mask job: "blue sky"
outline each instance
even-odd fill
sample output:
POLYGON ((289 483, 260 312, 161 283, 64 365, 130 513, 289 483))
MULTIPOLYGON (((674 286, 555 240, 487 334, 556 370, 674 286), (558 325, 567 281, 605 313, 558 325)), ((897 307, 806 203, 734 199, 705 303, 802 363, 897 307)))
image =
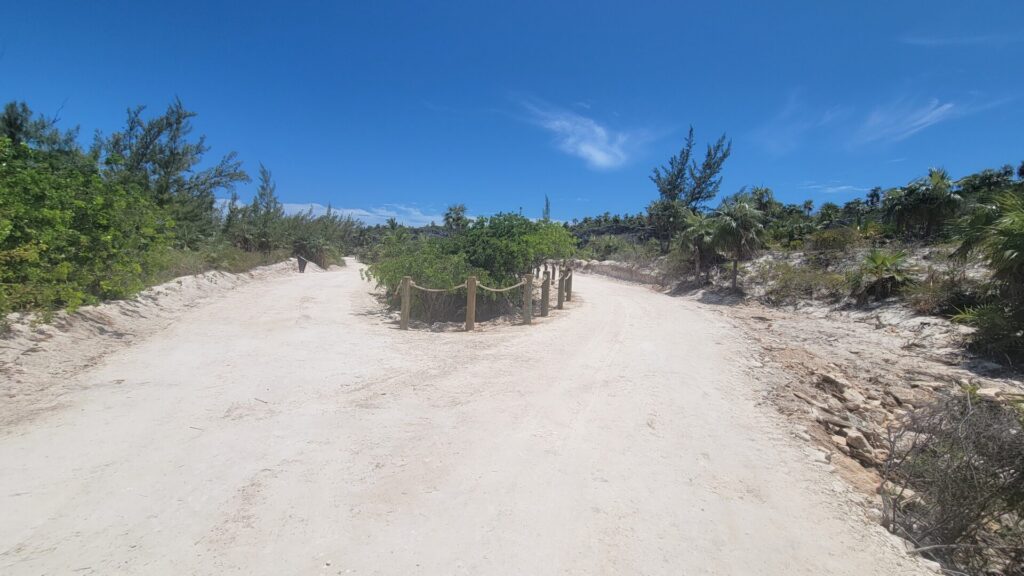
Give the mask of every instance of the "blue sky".
MULTIPOLYGON (((283 202, 333 204, 375 222, 392 214, 414 225, 438 217, 449 203, 464 202, 472 214, 519 210, 536 217, 549 195, 554 218, 565 219, 604 212, 639 212, 656 194, 648 173, 678 150, 691 123, 701 145, 725 132, 733 139, 733 156, 725 165, 723 193, 754 185, 768 185, 784 201, 845 201, 872 186, 897 186, 939 165, 955 175, 1024 160, 1024 1, 840 2, 416 2, 52 2, 5 2, 0 18, 0 98, 24 100, 41 113, 60 113, 66 126, 80 124, 84 138, 121 127, 126 107, 142 103, 158 111, 177 95, 199 115, 194 124, 219 154, 235 149, 253 174, 259 161, 273 170, 283 202)), ((254 185, 239 190, 247 198, 254 185)))

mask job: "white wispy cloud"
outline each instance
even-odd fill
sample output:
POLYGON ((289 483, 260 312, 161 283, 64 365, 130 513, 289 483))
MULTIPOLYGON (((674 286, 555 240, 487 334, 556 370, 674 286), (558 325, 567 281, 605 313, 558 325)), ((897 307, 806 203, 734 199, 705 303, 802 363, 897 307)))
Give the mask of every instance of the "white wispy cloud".
POLYGON ((907 35, 899 39, 901 43, 914 46, 925 47, 970 46, 995 46, 1018 43, 1024 41, 1024 36, 1019 35, 1015 36, 998 34, 992 35, 956 36, 935 36, 907 35))
POLYGON ((856 133, 855 139, 856 143, 868 143, 878 141, 901 141, 937 124, 978 110, 951 102, 943 102, 936 98, 932 98, 922 103, 901 99, 872 109, 856 133))
POLYGON ((825 183, 820 183, 812 181, 807 181, 800 188, 828 194, 838 194, 856 192, 865 192, 869 188, 854 185, 844 184, 837 181, 832 181, 825 183))
POLYGON ((848 110, 842 106, 833 106, 825 109, 809 106, 804 100, 799 90, 791 93, 783 107, 763 124, 751 132, 750 138, 768 152, 775 155, 783 155, 791 152, 801 146, 806 139, 815 133, 825 129, 848 116, 848 110))
MULTIPOLYGON (((418 207, 400 204, 386 204, 381 206, 368 208, 356 208, 334 207, 329 208, 336 214, 346 215, 370 225, 383 224, 390 218, 395 218, 399 223, 411 226, 420 226, 427 225, 432 222, 439 223, 443 221, 443 215, 422 210, 418 207)), ((284 212, 289 215, 310 212, 315 216, 326 214, 328 210, 328 206, 318 203, 282 203, 284 212)), ((220 209, 224 210, 230 200, 222 198, 217 200, 217 204, 220 209)))
POLYGON ((589 167, 596 169, 613 169, 621 166, 628 161, 632 146, 635 142, 635 134, 613 130, 586 116, 531 99, 524 99, 519 102, 527 111, 531 122, 545 129, 554 136, 556 146, 565 153, 583 159, 589 167))

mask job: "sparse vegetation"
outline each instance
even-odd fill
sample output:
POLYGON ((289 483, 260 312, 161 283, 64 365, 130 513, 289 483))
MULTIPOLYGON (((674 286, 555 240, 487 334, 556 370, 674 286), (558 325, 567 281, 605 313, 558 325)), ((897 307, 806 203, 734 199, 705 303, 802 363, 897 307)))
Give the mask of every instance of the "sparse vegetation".
POLYGON ((888 528, 912 541, 921 554, 934 559, 956 573, 985 574, 991 573, 1020 574, 1024 567, 1024 429, 1020 404, 984 399, 969 389, 966 394, 952 396, 912 411, 899 426, 891 429, 889 444, 890 457, 883 467, 885 482, 882 492, 888 528))

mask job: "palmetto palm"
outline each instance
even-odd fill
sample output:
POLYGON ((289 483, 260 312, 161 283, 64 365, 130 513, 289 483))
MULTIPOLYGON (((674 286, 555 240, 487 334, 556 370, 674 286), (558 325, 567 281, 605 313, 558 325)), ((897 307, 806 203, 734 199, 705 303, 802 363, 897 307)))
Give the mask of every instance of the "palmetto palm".
POLYGON ((954 216, 963 201, 945 170, 932 168, 928 176, 915 181, 902 188, 890 190, 883 201, 883 209, 886 219, 893 223, 899 231, 910 232, 922 229, 924 237, 930 237, 938 230, 943 222, 954 216))
POLYGON ((712 218, 714 222, 715 231, 714 238, 715 244, 728 251, 733 260, 732 285, 733 290, 737 289, 738 261, 754 252, 760 246, 760 235, 763 230, 762 215, 747 199, 733 199, 723 203, 712 218))
POLYGON ((683 248, 690 251, 693 256, 695 279, 699 281, 703 262, 714 252, 715 229, 715 221, 699 212, 689 212, 686 216, 684 222, 685 227, 678 237, 683 248))
POLYGON ((962 311, 955 319, 974 325, 979 329, 974 338, 975 344, 989 351, 1003 354, 1012 360, 1024 360, 1024 182, 982 199, 957 225, 957 234, 962 244, 955 253, 961 257, 976 252, 982 255, 991 270, 999 298, 989 303, 962 311))

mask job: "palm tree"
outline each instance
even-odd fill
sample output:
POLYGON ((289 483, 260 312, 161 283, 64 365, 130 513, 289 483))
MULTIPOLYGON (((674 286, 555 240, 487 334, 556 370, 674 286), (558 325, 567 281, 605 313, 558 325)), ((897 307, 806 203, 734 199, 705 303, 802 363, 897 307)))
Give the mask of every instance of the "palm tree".
POLYGON ((943 223, 955 215, 962 203, 962 198, 944 169, 929 169, 929 176, 913 181, 903 188, 897 188, 887 192, 883 201, 883 209, 886 219, 893 223, 898 231, 914 233, 918 229, 924 237, 932 237, 939 229, 943 223))
POLYGON ((866 195, 868 208, 877 208, 881 200, 882 195, 882 191, 880 187, 874 187, 866 195))
POLYGON ((819 208, 817 216, 819 227, 826 229, 832 226, 835 222, 839 220, 841 215, 841 210, 837 204, 830 202, 824 202, 819 208))
POLYGON ((976 208, 962 219, 957 228, 958 235, 961 245, 955 254, 964 258, 972 252, 980 253, 992 271, 996 298, 982 305, 964 310, 953 319, 976 326, 979 330, 972 336, 973 344, 989 352, 1003 354, 1012 361, 1024 361, 1024 182, 981 200, 976 208))
POLYGON ((762 215, 747 199, 732 199, 724 202, 718 209, 713 217, 715 228, 715 244, 722 247, 729 252, 733 260, 732 283, 733 290, 737 290, 738 266, 738 261, 754 252, 760 243, 760 235, 763 230, 762 215))
MULTIPOLYGON (((699 281, 703 262, 707 261, 714 252, 715 228, 715 221, 699 212, 689 212, 685 218, 683 231, 679 235, 681 246, 692 253, 694 266, 695 280, 699 281)), ((706 274, 710 275, 710 267, 706 274)))
POLYGON ((463 204, 455 204, 448 207, 444 215, 444 228, 451 234, 456 234, 465 230, 469 223, 469 220, 466 215, 466 206, 463 204))

